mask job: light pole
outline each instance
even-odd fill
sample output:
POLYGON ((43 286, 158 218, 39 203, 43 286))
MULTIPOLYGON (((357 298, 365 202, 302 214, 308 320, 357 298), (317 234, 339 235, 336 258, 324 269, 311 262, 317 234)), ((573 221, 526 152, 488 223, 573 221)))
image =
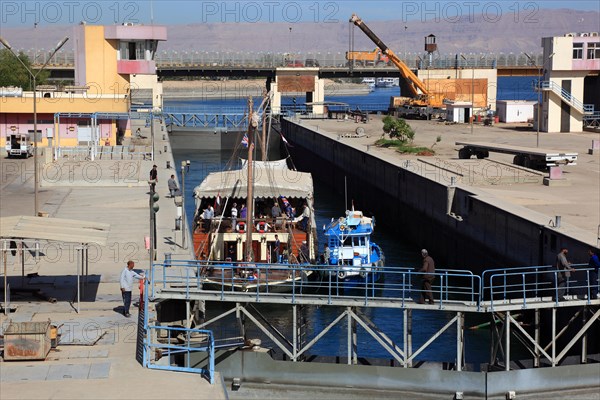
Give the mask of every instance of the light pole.
POLYGON ((181 224, 182 236, 182 248, 187 249, 185 238, 186 234, 186 220, 185 215, 186 217, 185 208, 185 176, 188 171, 189 173, 190 164, 191 164, 190 160, 181 161, 182 190, 182 220, 181 224))
POLYGON ((287 63, 288 63, 292 61, 291 56, 291 46, 292 32, 292 28, 290 25, 289 29, 288 46, 288 58, 287 63))
MULTIPOLYGON (((475 66, 473 64, 472 69, 471 90, 471 96, 472 112, 470 118, 470 128, 471 136, 473 133, 474 111, 474 70, 475 66)), ((466 61, 468 66, 468 60, 461 53, 461 58, 466 61)))
POLYGON ((39 209, 38 194, 38 183, 39 179, 37 142, 37 103, 36 99, 37 85, 37 77, 44 69, 51 59, 62 46, 68 41, 68 37, 63 38, 51 52, 49 56, 41 68, 40 68, 35 75, 25 64, 14 51, 9 43, 4 39, 0 37, 0 43, 16 57, 29 74, 33 82, 33 109, 34 127, 33 131, 34 147, 34 216, 38 216, 39 209))
POLYGON ((536 87, 537 95, 538 99, 537 110, 536 133, 536 147, 539 147, 540 133, 541 115, 542 111, 541 96, 541 79, 542 71, 547 61, 551 59, 555 55, 552 52, 548 57, 548 59, 543 62, 541 66, 538 66, 536 62, 533 59, 528 53, 523 53, 528 59, 531 64, 538 69, 538 79, 536 87))

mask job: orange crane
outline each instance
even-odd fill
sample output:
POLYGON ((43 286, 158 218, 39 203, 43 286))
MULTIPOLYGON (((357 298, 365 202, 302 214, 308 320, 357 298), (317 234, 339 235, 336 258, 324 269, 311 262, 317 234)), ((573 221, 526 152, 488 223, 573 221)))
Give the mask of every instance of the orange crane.
POLYGON ((362 19, 355 14, 353 14, 349 21, 360 28, 365 33, 399 70, 401 75, 408 84, 401 86, 407 89, 409 93, 402 93, 403 96, 407 96, 413 98, 410 105, 417 106, 428 106, 430 94, 423 82, 415 75, 401 59, 378 38, 364 22, 362 19))

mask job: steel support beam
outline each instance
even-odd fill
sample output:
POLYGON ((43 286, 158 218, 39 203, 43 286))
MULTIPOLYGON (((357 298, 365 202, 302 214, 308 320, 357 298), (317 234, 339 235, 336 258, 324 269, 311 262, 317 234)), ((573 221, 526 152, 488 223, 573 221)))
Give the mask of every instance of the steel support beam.
POLYGON ((510 370, 510 343, 511 345, 510 338, 511 334, 510 333, 510 321, 511 317, 510 315, 510 311, 506 311, 505 322, 505 370, 508 371, 510 370))

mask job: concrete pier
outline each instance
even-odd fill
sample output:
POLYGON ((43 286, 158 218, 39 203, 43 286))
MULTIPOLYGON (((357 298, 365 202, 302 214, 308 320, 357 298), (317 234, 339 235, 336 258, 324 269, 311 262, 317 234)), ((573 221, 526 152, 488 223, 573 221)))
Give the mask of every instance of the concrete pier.
POLYGON ((412 242, 432 250, 451 267, 471 267, 476 271, 501 265, 537 265, 552 264, 561 246, 569 248, 571 261, 587 263, 587 248, 598 247, 600 224, 600 156, 587 154, 588 145, 600 137, 594 133, 572 134, 541 134, 540 146, 579 152, 578 164, 564 167, 564 176, 571 186, 544 186, 541 181, 548 174, 512 165, 512 155, 493 154, 487 159, 458 160, 456 141, 474 140, 535 147, 537 133, 521 125, 474 126, 472 137, 469 125, 451 125, 434 121, 409 121, 416 132, 414 144, 432 149, 436 155, 403 155, 392 149, 376 147, 374 142, 383 135, 381 117, 373 116, 368 123, 358 123, 349 119, 305 119, 285 120, 282 125, 284 136, 294 145, 290 149, 298 168, 319 173, 318 178, 335 187, 339 193, 343 193, 345 179, 348 186, 348 200, 352 199, 358 208, 376 215, 379 222, 387 225, 412 242), (558 215, 562 221, 556 225, 558 215))
MULTIPOLYGON (((5 399, 46 398, 76 399, 87 398, 135 398, 158 399, 173 398, 227 399, 227 395, 219 375, 214 386, 200 375, 144 369, 136 358, 136 344, 139 324, 137 308, 132 303, 131 318, 123 317, 119 277, 128 259, 136 262, 135 269, 147 269, 150 262, 144 238, 149 235, 149 171, 155 163, 158 167, 158 182, 156 189, 160 197, 157 218, 158 255, 162 258, 167 251, 175 258, 192 258, 191 246, 186 250, 181 247, 181 231, 175 231, 176 208, 173 199, 164 197, 168 194, 167 181, 171 174, 177 175, 168 139, 163 142, 162 135, 157 135, 155 161, 150 160, 74 161, 65 158, 42 166, 42 171, 60 171, 62 178, 44 182, 45 174, 41 172, 40 210, 51 217, 110 223, 109 244, 102 247, 91 246, 88 283, 82 287, 81 312, 76 314, 74 298, 77 288, 74 244, 42 244, 42 256, 37 262, 29 251, 25 251, 25 274, 38 274, 25 279, 25 287, 40 289, 46 294, 59 300, 54 304, 26 295, 12 294, 12 304, 16 306, 16 312, 0 318, 0 325, 5 329, 9 320, 16 322, 51 320, 53 324, 60 325, 61 339, 57 351, 51 351, 46 361, 0 362, 1 397, 5 399), (165 169, 168 160, 172 169, 165 169)), ((15 160, 2 157, 0 168, 2 172, 0 216, 33 215, 33 159, 15 160)), ((9 252, 7 262, 9 283, 13 289, 21 285, 21 259, 9 252)), ((141 125, 142 135, 150 137, 150 129, 141 125)), ((136 286, 132 294, 134 304, 140 297, 136 286)), ((156 133, 161 131, 156 121, 156 133)))

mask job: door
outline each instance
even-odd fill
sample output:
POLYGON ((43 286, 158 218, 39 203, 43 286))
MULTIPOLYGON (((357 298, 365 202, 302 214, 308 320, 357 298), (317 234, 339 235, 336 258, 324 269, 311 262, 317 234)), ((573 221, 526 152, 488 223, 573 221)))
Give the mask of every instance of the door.
MULTIPOLYGON (((252 250, 254 258, 254 261, 258 261, 262 262, 266 261, 266 257, 264 260, 263 256, 260 251, 260 242, 258 241, 252 241, 252 250)), ((243 245, 243 249, 244 257, 242 257, 243 261, 247 261, 245 260, 246 248, 246 242, 244 242, 243 245)))
MULTIPOLYGON (((561 125, 560 132, 570 132, 570 109, 571 109, 570 105, 561 100, 561 125)), ((561 84, 563 91, 570 95, 571 91, 572 81, 570 80, 563 80, 561 84)))
POLYGON ((81 144, 87 144, 91 143, 92 139, 92 130, 91 126, 78 126, 77 131, 78 142, 81 144))

